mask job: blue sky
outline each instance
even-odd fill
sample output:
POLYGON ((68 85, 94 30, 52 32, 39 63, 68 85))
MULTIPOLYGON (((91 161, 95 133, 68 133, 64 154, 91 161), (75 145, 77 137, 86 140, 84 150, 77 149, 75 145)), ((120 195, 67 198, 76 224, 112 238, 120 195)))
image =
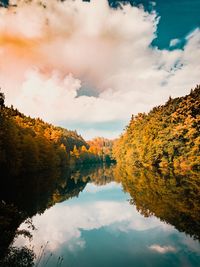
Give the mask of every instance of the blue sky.
MULTIPOLYGON (((129 0, 131 1, 123 1, 129 3, 136 5, 144 5, 145 9, 151 11, 152 9, 155 10, 160 18, 157 31, 157 38, 153 41, 153 45, 157 46, 161 49, 165 48, 169 48, 170 40, 178 38, 182 40, 191 32, 196 28, 200 26, 200 18, 199 14, 200 8, 200 0, 167 0, 169 1, 161 0, 150 1, 148 0, 129 0)), ((110 0, 110 3, 123 2, 121 1, 110 0)))
MULTIPOLYGON (((155 9, 160 19, 158 26, 157 33, 157 38, 153 41, 153 45, 157 46, 161 49, 165 48, 169 49, 170 40, 179 38, 181 41, 181 47, 183 47, 185 37, 196 28, 200 26, 200 18, 199 14, 200 8, 200 0, 170 0, 166 1, 162 0, 157 0, 155 5, 155 9)), ((145 8, 147 6, 149 1, 134 1, 136 2, 144 4, 145 8)))
MULTIPOLYGON (((46 8, 34 1, 27 3, 20 1, 17 6, 8 9, 0 8, 1 15, 0 20, 0 52, 5 61, 0 63, 1 72, 0 83, 6 95, 6 100, 8 105, 12 104, 26 114, 35 117, 40 117, 48 122, 68 128, 77 130, 87 139, 97 136, 115 138, 121 133, 127 124, 132 114, 140 112, 148 112, 153 106, 163 104, 170 96, 175 97, 185 95, 199 82, 200 60, 200 18, 199 14, 200 4, 199 0, 155 1, 147 1, 136 0, 120 8, 113 8, 109 7, 107 0, 84 2, 80 0, 60 2, 55 0, 50 1, 42 0, 46 8)), ((112 5, 115 1, 110 1, 110 5, 112 5)))
POLYGON ((137 0, 123 1, 109 0, 111 6, 116 6, 116 3, 129 3, 136 6, 143 5, 146 11, 150 11, 155 10, 158 15, 160 19, 157 30, 157 37, 152 43, 153 46, 157 46, 161 49, 170 49, 169 45, 171 40, 177 38, 181 40, 180 47, 182 48, 185 43, 184 40, 187 35, 200 25, 200 18, 199 14, 200 8, 200 0, 167 0, 169 1, 161 0, 150 1, 148 0, 137 0))

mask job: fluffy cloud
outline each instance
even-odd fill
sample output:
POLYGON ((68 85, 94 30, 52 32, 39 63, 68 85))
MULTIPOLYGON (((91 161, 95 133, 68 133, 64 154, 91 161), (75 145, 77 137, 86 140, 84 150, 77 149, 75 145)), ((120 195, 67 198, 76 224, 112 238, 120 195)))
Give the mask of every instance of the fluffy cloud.
POLYGON ((156 244, 152 245, 148 248, 158 253, 164 254, 166 253, 173 252, 173 253, 177 251, 177 249, 175 247, 171 246, 160 246, 159 244, 156 244))
POLYGON ((180 42, 180 40, 178 39, 172 39, 170 42, 170 47, 173 47, 179 44, 180 42))
POLYGON ((110 190, 118 188, 121 189, 121 185, 120 184, 118 185, 117 186, 115 182, 111 182, 108 184, 100 186, 96 186, 96 185, 92 183, 88 183, 85 189, 84 188, 84 192, 92 193, 96 194, 95 193, 103 191, 110 190))
MULTIPOLYGON (((111 190, 116 189, 118 190, 119 186, 113 183, 101 187, 89 184, 86 188, 83 195, 79 196, 79 200, 76 199, 56 205, 47 211, 42 215, 36 215, 33 219, 33 223, 37 230, 33 232, 33 238, 32 245, 39 250, 41 246, 48 242, 48 251, 55 251, 62 245, 72 250, 78 247, 83 247, 85 243, 81 235, 81 230, 88 230, 99 229, 102 227, 108 227, 112 228, 116 231, 129 232, 127 231, 134 230, 141 231, 160 227, 165 231, 172 231, 175 229, 161 222, 156 218, 145 218, 137 212, 136 208, 132 206, 126 201, 122 201, 118 200, 114 201, 103 199, 104 200, 95 199, 94 193, 111 190), (92 201, 91 203, 91 198, 87 199, 91 193, 92 201), (85 193, 86 195, 86 199, 84 199, 85 193)), ((16 240, 16 245, 28 244, 28 241, 21 237, 16 240)), ((20 228, 23 229, 27 226, 22 224, 20 228)))
POLYGON ((7 9, 1 8, 0 25, 0 55, 4 60, 0 62, 0 82, 6 94, 8 104, 12 104, 28 115, 39 116, 50 122, 57 123, 62 121, 63 125, 67 122, 111 122, 115 120, 127 121, 131 114, 146 111, 155 105, 160 104, 170 96, 184 95, 199 82, 200 33, 198 29, 188 36, 184 50, 162 51, 155 47, 151 47, 151 43, 155 36, 158 19, 155 13, 149 13, 140 8, 127 5, 119 9, 110 9, 107 0, 94 0, 90 2, 84 2, 80 0, 60 2, 55 0, 43 1, 40 5, 37 0, 26 3, 18 0, 18 6, 7 9), (87 91, 84 96, 83 91, 87 91))
MULTIPOLYGON (((47 244, 45 251, 49 251, 55 253, 61 248, 63 247, 68 250, 75 251, 84 248, 86 244, 82 232, 83 231, 101 230, 103 226, 111 233, 131 234, 132 231, 141 231, 141 236, 145 237, 143 231, 146 231, 145 235, 146 237, 145 246, 140 248, 161 254, 170 253, 175 253, 186 249, 192 252, 199 252, 199 243, 191 238, 183 234, 179 235, 173 226, 166 224, 155 217, 151 217, 145 218, 137 211, 135 206, 129 204, 124 198, 124 194, 121 192, 116 200, 110 200, 114 189, 115 193, 119 192, 119 185, 115 183, 111 183, 104 186, 97 186, 93 184, 88 184, 83 192, 80 194, 78 199, 76 198, 57 204, 46 210, 44 214, 40 215, 38 214, 32 218, 33 220, 33 225, 37 228, 32 232, 33 238, 30 244, 27 239, 20 235, 15 241, 14 245, 19 246, 25 245, 33 247, 36 254, 40 253, 41 247, 47 244), (157 240, 158 243, 148 244, 149 240, 148 235, 152 236, 152 231, 155 231, 157 240), (160 245, 159 240, 162 235, 166 236, 167 245, 160 245), (177 235, 178 241, 174 243, 174 241, 169 237, 175 235, 177 235), (104 193, 108 192, 107 197, 104 193)), ((19 229, 26 229, 27 225, 22 224, 19 229)), ((135 235, 137 240, 139 232, 135 235)), ((155 237, 153 239, 155 243, 155 237)))
MULTIPOLYGON (((111 226, 115 223, 115 230, 118 231, 127 232, 132 229, 140 231, 150 229, 156 227, 162 227, 162 223, 156 218, 144 218, 138 214, 136 210, 127 203, 108 201, 94 201, 94 203, 85 203, 81 205, 60 205, 46 211, 44 215, 38 215, 33 218, 33 223, 37 229, 33 234, 33 243, 34 247, 40 249, 41 246, 49 242, 48 247, 49 251, 56 251, 60 246, 64 245, 70 249, 74 249, 81 245, 81 248, 85 241, 81 238, 81 229, 86 230, 100 229, 102 227, 111 226), (47 224, 47 221, 52 223, 47 224)), ((20 245, 28 243, 23 237, 19 237, 15 244, 20 245)), ((25 225, 22 225, 21 228, 24 229, 25 225)))

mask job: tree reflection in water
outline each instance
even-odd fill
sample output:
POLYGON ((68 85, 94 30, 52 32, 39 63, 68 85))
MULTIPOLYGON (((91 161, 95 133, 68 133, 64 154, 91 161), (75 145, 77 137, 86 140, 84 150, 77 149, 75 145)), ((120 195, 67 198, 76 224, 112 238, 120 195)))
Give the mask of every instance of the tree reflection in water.
POLYGON ((153 169, 153 170, 133 168, 129 166, 120 166, 118 165, 115 170, 115 178, 122 183, 124 190, 130 194, 131 198, 130 203, 136 206, 137 210, 143 215, 147 217, 152 215, 158 217, 163 221, 176 227, 176 229, 189 235, 196 239, 200 240, 200 180, 199 173, 192 172, 188 173, 176 174, 171 170, 164 171, 153 169))
MULTIPOLYGON (((13 177, 8 177, 5 175, 4 179, 0 179, 0 230, 1 234, 0 245, 0 259, 2 267, 3 265, 3 257, 8 267, 8 262, 17 258, 28 255, 28 250, 30 253, 29 261, 32 258, 33 254, 28 248, 22 248, 22 251, 11 246, 15 237, 19 234, 27 235, 30 239, 29 233, 26 231, 18 233, 17 230, 21 223, 37 214, 42 214, 47 209, 57 203, 61 202, 79 195, 79 194, 85 187, 88 182, 91 181, 97 184, 102 185, 107 183, 113 180, 112 169, 107 167, 104 165, 93 165, 77 170, 66 172, 59 176, 56 174, 60 172, 49 173, 49 172, 36 175, 13 177)), ((18 266, 27 266, 20 263, 18 266)), ((15 266, 14 264, 9 266, 15 266)), ((33 265, 26 265, 31 266, 33 265)))
MULTIPOLYGON (((21 176, 16 179, 8 176, 1 180, 0 189, 0 230, 1 234, 0 247, 0 266, 5 267, 25 266, 30 267, 37 263, 38 258, 34 264, 35 256, 32 248, 24 247, 20 248, 12 247, 13 240, 19 233, 31 238, 28 231, 17 232, 19 225, 26 220, 37 214, 41 214, 47 209, 56 203, 61 202, 79 195, 84 189, 87 183, 91 182, 97 185, 104 185, 113 181, 121 183, 125 192, 129 193, 131 197, 130 204, 135 205, 138 211, 146 217, 154 215, 161 220, 174 226, 180 231, 184 232, 196 239, 200 240, 200 182, 198 173, 175 174, 172 170, 165 172, 153 169, 149 170, 145 169, 134 169, 129 166, 112 165, 112 166, 99 165, 97 166, 91 166, 63 174, 59 177, 50 173, 25 176, 21 176)), ((29 227, 34 227, 29 220, 29 227)), ((60 264, 63 262, 59 259, 60 264)), ((50 253, 48 257, 50 260, 50 253)))

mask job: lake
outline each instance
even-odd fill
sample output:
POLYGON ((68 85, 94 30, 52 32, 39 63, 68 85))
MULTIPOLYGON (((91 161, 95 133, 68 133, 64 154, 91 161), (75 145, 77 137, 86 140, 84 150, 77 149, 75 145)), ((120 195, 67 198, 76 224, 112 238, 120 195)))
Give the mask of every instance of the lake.
MULTIPOLYGON (((200 231, 199 202, 200 182, 198 174, 192 174, 176 175, 172 173, 160 173, 155 171, 123 169, 116 166, 95 166, 97 167, 83 168, 65 175, 57 180, 48 176, 39 179, 31 177, 31 185, 25 184, 24 179, 30 179, 25 177, 13 185, 7 183, 1 193, 2 205, 9 206, 5 221, 9 222, 9 216, 16 216, 14 227, 10 225, 10 232, 5 240, 10 240, 15 236, 17 227, 20 234, 14 239, 13 247, 19 248, 27 246, 29 250, 34 252, 36 256, 34 266, 43 266, 52 267, 56 266, 71 267, 120 267, 124 266, 129 267, 151 267, 187 267, 200 266, 200 245, 199 241, 200 231), (14 204, 17 210, 13 211, 10 207, 14 204), (15 215, 23 210, 20 218, 15 215), (5 188, 10 189, 10 193, 5 193, 5 188), (32 217, 32 221, 27 221, 27 217, 32 217), (18 194, 15 188, 19 189, 18 194)), ((7 246, 5 241, 0 247, 7 246)), ((7 235, 5 230, 3 235, 7 235)))

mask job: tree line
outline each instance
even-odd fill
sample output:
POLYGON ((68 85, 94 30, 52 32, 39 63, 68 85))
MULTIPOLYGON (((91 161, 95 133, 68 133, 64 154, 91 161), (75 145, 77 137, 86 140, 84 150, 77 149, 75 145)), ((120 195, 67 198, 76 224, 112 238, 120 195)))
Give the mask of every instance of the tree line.
POLYGON ((175 169, 183 169, 188 170, 193 169, 200 170, 200 86, 198 86, 193 90, 191 90, 190 94, 183 97, 179 97, 174 99, 170 97, 166 104, 153 108, 148 114, 144 113, 140 113, 136 116, 132 116, 130 122, 125 131, 114 145, 113 153, 118 163, 125 163, 137 167, 142 167, 152 166, 166 168, 171 167, 175 169))
POLYGON ((74 166, 82 164, 102 162, 112 160, 112 154, 111 154, 113 142, 103 138, 98 138, 88 143, 75 131, 71 131, 60 127, 56 127, 51 124, 45 122, 39 118, 34 119, 23 114, 12 107, 5 107, 5 97, 3 93, 0 93, 0 168, 2 173, 11 176, 17 176, 26 173, 51 172, 59 172, 62 170, 69 169, 72 165, 74 166))

